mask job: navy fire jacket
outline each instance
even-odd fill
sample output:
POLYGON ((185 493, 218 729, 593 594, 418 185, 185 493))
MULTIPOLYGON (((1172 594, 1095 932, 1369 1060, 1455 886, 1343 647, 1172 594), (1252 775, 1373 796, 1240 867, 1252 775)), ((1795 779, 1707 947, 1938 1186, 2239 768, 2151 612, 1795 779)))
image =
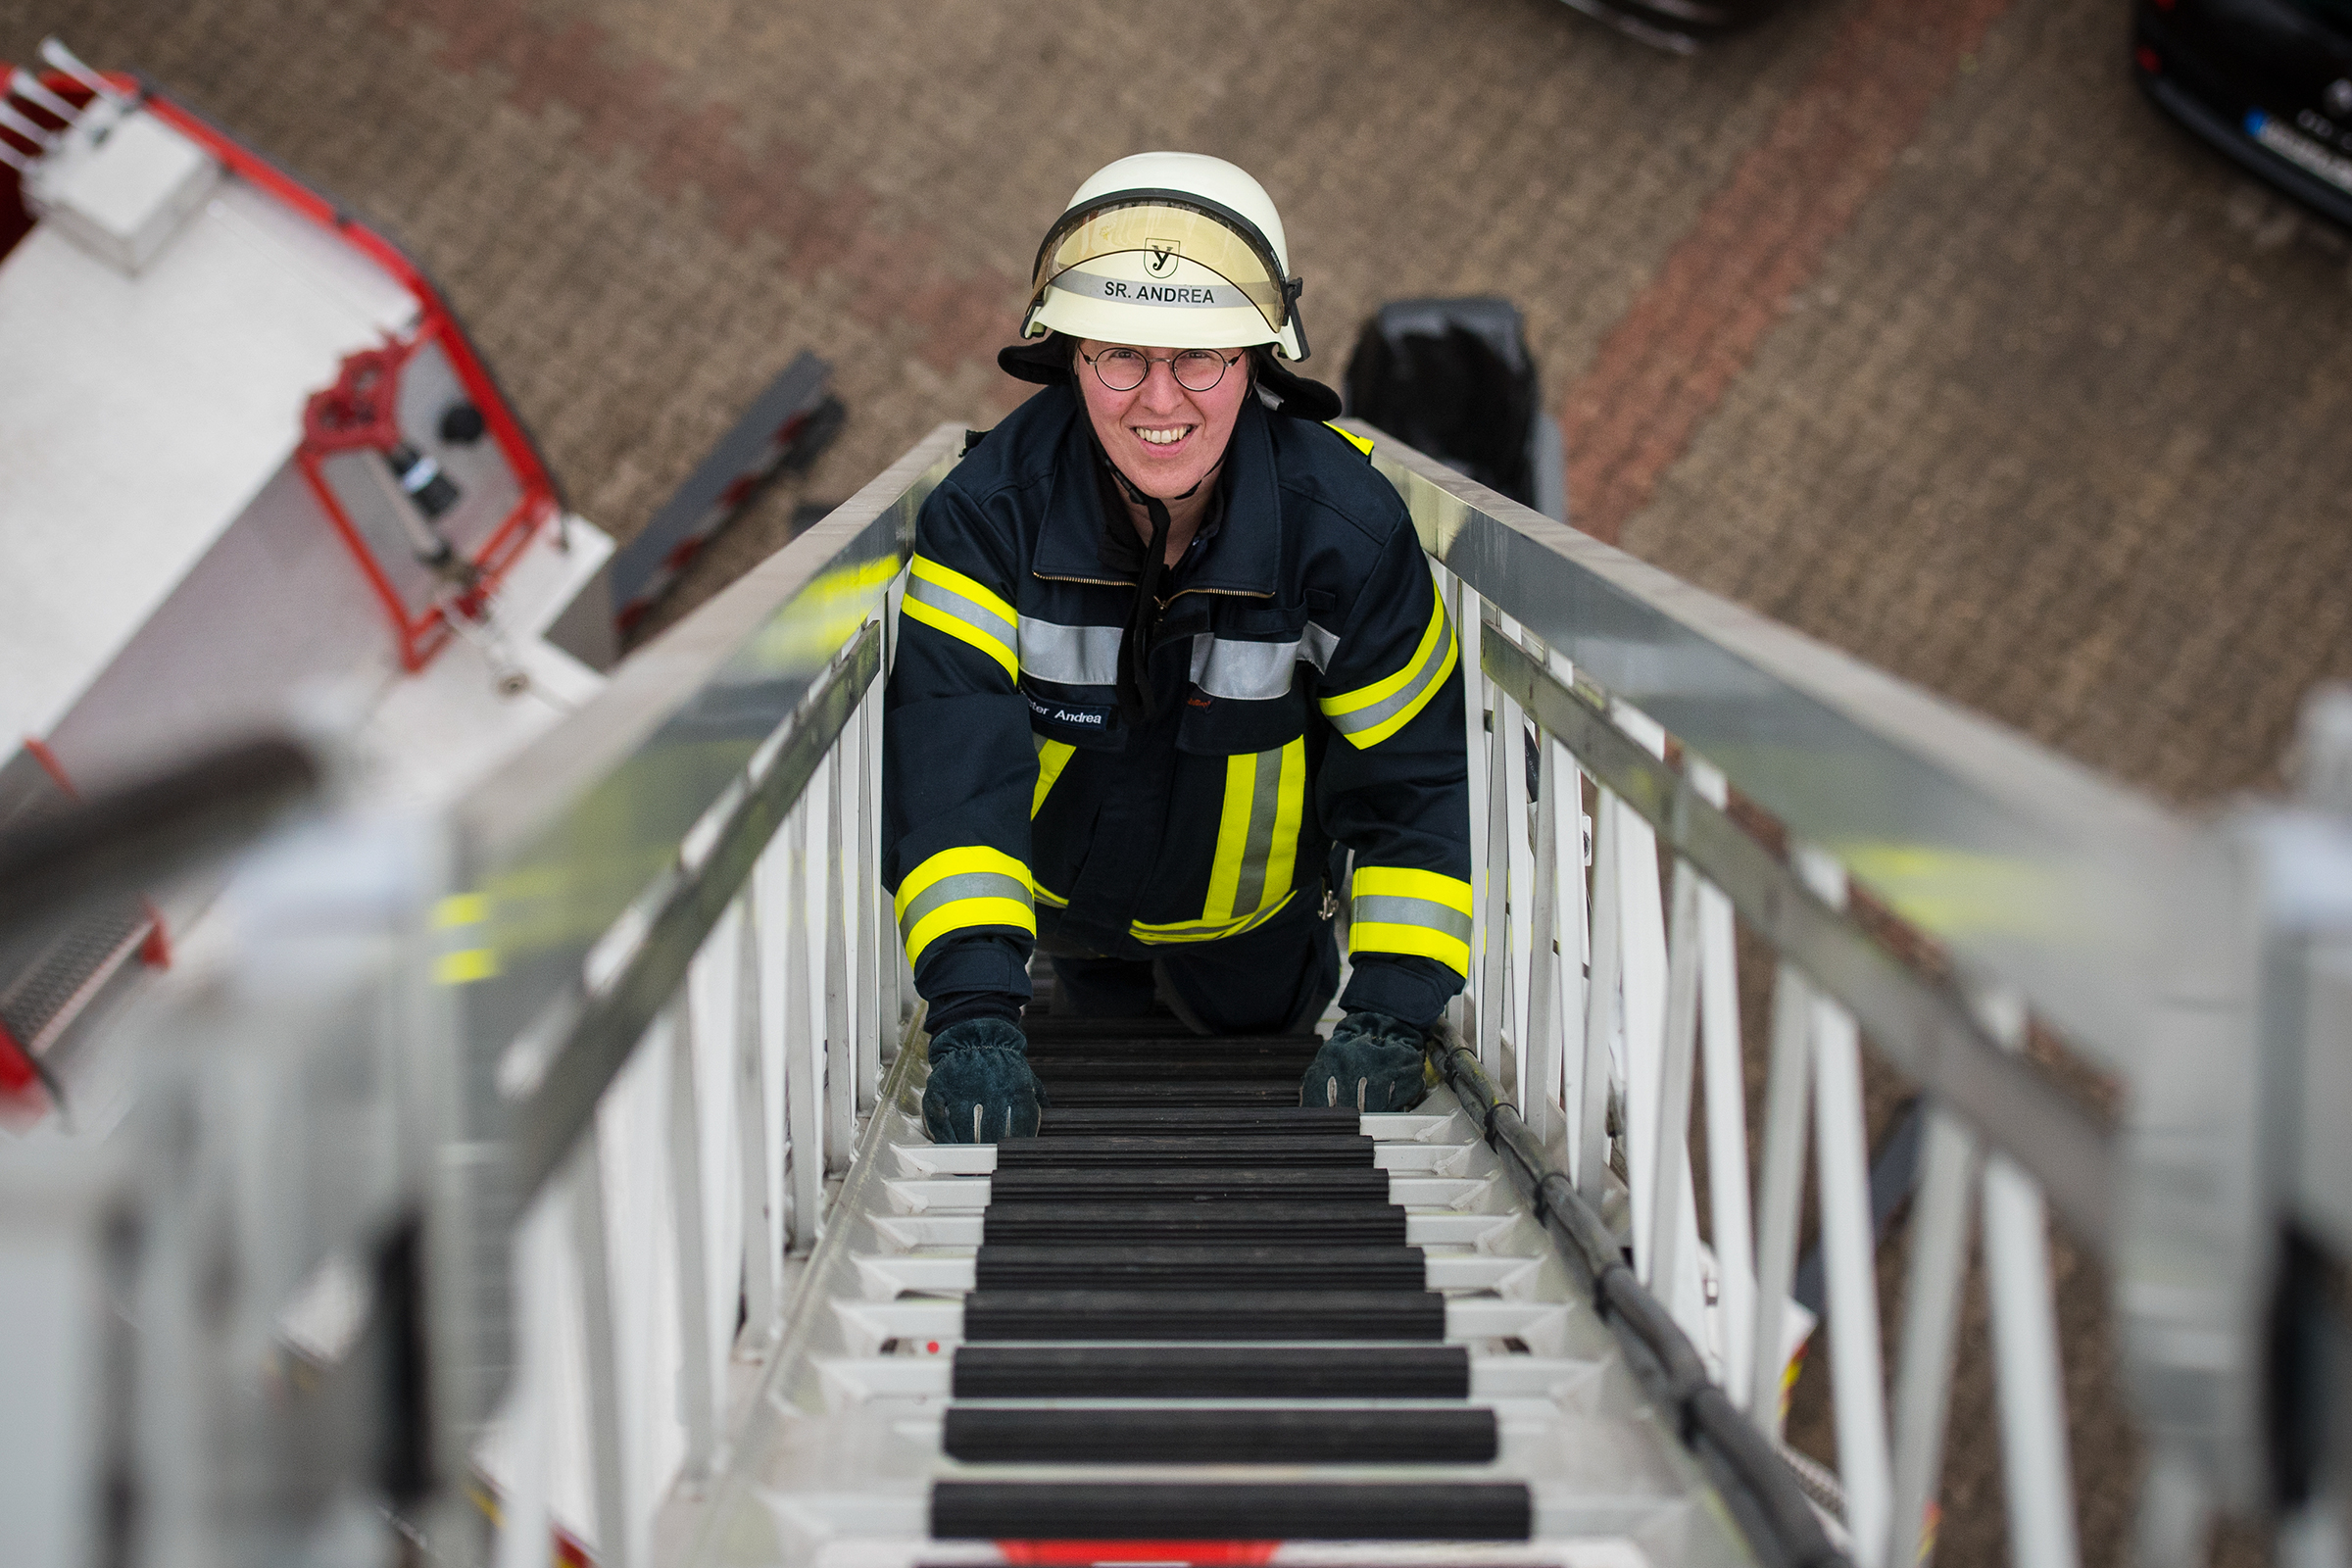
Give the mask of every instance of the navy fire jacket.
POLYGON ((1467 976, 1472 921, 1463 689, 1456 639, 1401 499, 1351 436, 1245 402, 1228 450, 1223 525, 1162 577, 1163 610, 1141 674, 1157 698, 1154 719, 1124 723, 1114 684, 1136 586, 1101 560, 1106 514, 1082 399, 1065 383, 1036 394, 966 456, 923 505, 886 697, 884 865, 918 990, 934 1004, 982 992, 1025 1002, 1029 951, 1042 932, 1050 950, 1140 958, 1251 930, 1297 900, 1320 901, 1333 839, 1353 852, 1349 985, 1343 1004, 1428 1024, 1467 976))

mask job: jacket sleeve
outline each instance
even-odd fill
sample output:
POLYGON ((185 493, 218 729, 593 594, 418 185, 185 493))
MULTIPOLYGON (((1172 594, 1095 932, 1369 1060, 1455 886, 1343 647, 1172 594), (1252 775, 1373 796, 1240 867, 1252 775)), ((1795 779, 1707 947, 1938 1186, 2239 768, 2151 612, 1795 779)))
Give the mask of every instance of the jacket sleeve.
POLYGON ((1318 709, 1334 732, 1318 777, 1318 811, 1335 838, 1354 853, 1349 946, 1353 973, 1342 1005, 1383 1012, 1426 1028, 1467 979, 1473 924, 1463 691, 1457 639, 1413 530, 1399 523, 1354 601, 1318 687, 1318 709))
POLYGON ((914 553, 901 605, 897 652, 885 698, 883 876, 894 895, 898 927, 921 994, 930 1004, 932 1032, 970 1015, 1016 1017, 1031 994, 1026 969, 1034 936, 1028 807, 1038 766, 1025 706, 1019 691, 1014 534, 950 481, 934 491, 919 514, 914 553))

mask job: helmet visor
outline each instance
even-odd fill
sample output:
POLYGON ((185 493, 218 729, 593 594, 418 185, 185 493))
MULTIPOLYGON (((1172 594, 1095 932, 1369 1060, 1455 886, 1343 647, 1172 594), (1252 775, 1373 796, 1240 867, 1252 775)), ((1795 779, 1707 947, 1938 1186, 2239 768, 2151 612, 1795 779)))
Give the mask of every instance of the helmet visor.
MULTIPOLYGON (((1088 263, 1112 255, 1141 254, 1146 276, 1175 278, 1179 263, 1191 263, 1213 273, 1238 295, 1229 303, 1253 307, 1272 331, 1279 332, 1288 320, 1292 294, 1277 260, 1261 238, 1217 214, 1157 192, 1121 196, 1066 214, 1048 236, 1038 255, 1028 306, 1033 309, 1057 277, 1088 263)), ((1113 286, 1148 291, 1157 285, 1148 281, 1113 286)))

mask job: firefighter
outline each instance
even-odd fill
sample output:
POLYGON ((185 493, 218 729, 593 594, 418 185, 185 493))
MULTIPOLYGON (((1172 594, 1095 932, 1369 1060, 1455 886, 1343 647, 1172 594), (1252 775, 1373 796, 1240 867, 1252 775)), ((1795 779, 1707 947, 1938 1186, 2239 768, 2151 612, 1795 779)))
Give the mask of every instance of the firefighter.
POLYGON ((1423 1098, 1425 1034, 1467 976, 1472 919, 1463 694, 1456 637, 1400 497, 1370 466, 1369 444, 1331 426, 1339 397, 1285 367, 1308 354, 1279 215, 1255 179, 1222 159, 1161 151, 1117 160, 1082 184, 1040 247, 1018 343, 999 355, 1004 371, 1045 388, 973 445, 922 506, 886 701, 886 876, 932 1037, 924 1117, 933 1138, 963 1143, 1035 1133, 1047 1096, 1027 1065, 1021 1021, 1033 945, 1051 956, 1062 1008, 1106 1017, 1168 1008, 1203 1034, 1275 1033, 1312 1028, 1340 982, 1332 890, 1353 857, 1346 1014, 1303 1077, 1301 1103, 1392 1111, 1423 1098))

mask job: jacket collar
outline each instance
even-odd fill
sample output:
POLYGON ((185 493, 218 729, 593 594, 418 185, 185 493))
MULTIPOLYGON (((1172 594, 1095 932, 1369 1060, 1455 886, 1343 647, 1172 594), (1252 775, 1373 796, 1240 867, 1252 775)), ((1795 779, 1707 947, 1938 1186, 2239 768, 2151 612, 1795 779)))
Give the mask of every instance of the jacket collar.
MULTIPOLYGON (((1223 526, 1168 587, 1169 592, 1200 591, 1274 597, 1281 556, 1281 512, 1267 413, 1256 398, 1246 399, 1237 417, 1226 461, 1231 475, 1223 526)), ((1105 523, 1095 468, 1094 444, 1082 404, 1073 391, 1058 387, 1040 395, 1067 397, 1072 405, 1059 444, 1032 570, 1040 577, 1101 582, 1109 578, 1097 547, 1105 523)))

